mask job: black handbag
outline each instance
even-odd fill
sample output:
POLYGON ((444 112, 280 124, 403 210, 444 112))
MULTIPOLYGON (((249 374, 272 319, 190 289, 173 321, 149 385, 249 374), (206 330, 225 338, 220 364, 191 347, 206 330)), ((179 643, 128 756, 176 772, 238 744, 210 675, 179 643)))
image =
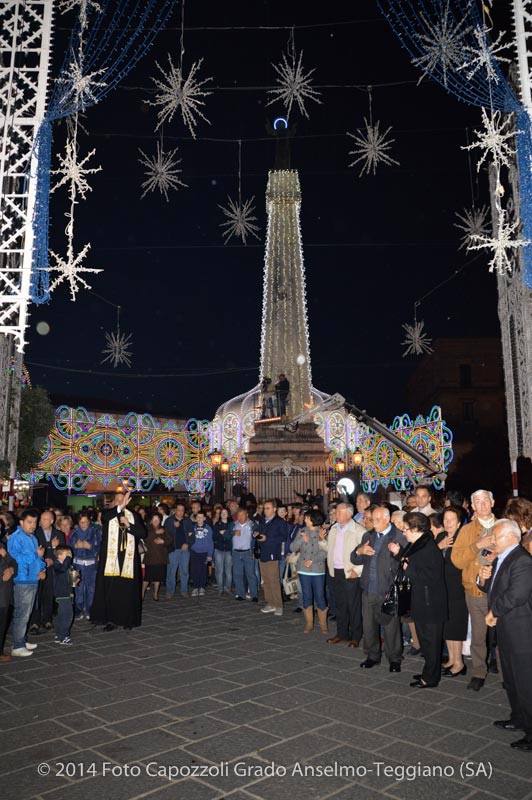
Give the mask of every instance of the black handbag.
POLYGON ((400 617, 409 615, 411 610, 411 605, 412 585, 409 577, 405 575, 402 565, 400 565, 395 577, 385 597, 381 607, 382 613, 388 616, 393 616, 400 617))

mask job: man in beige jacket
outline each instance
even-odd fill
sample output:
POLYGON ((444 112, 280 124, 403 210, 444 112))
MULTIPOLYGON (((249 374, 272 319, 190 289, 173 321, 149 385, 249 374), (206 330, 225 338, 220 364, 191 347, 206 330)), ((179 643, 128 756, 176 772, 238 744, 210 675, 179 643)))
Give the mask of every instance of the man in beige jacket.
POLYGON ((362 567, 352 565, 350 558, 352 551, 358 547, 366 530, 353 520, 354 508, 350 503, 340 503, 336 510, 336 522, 329 531, 328 535, 324 532, 320 534, 322 549, 327 550, 327 563, 329 574, 333 580, 333 587, 336 610, 337 634, 326 642, 334 644, 344 641, 349 641, 349 647, 357 648, 362 637, 362 619, 360 579, 362 567))
POLYGON ((471 620, 471 640, 472 676, 467 688, 478 692, 484 685, 487 673, 487 626, 485 620, 488 610, 488 597, 480 590, 477 583, 481 563, 490 564, 494 557, 488 555, 482 556, 481 552, 490 546, 492 533, 496 520, 493 511, 494 501, 492 492, 480 489, 471 495, 471 504, 476 517, 468 524, 461 528, 455 540, 451 554, 452 563, 462 571, 462 581, 466 597, 466 602, 471 620))

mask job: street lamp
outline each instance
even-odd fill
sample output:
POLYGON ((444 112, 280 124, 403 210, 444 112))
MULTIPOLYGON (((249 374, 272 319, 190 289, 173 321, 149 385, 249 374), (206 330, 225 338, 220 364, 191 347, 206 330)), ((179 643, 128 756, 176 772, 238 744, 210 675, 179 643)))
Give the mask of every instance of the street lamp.
POLYGON ((346 465, 343 459, 340 458, 336 463, 336 471, 339 473, 344 473, 346 468, 346 465))
POLYGON ((222 452, 221 454, 216 447, 209 455, 210 460, 211 460, 213 476, 213 495, 215 502, 223 502, 223 497, 220 499, 220 490, 221 488, 223 493, 221 475, 221 469, 223 458, 222 452))
POLYGON ((358 446, 353 453, 352 457, 353 459, 353 467, 356 478, 357 487, 357 491, 362 491, 362 466, 364 458, 362 452, 358 446))

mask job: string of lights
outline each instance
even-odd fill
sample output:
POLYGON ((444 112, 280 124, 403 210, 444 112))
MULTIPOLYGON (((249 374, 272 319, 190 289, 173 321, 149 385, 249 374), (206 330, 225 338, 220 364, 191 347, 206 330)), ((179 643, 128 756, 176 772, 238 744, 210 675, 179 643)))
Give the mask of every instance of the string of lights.
MULTIPOLYGON (((469 0, 447 0, 446 4, 434 0, 378 0, 378 6, 410 56, 412 63, 462 101, 494 113, 515 114, 517 159, 519 179, 522 237, 524 241, 532 241, 532 126, 529 114, 502 72, 496 53, 497 42, 491 42, 488 28, 476 2, 469 0), (474 64, 473 69, 467 69, 467 53, 470 57, 469 65, 474 64)), ((526 286, 532 289, 532 247, 523 247, 523 278, 526 286)))
POLYGON ((52 91, 46 115, 36 136, 35 147, 38 157, 35 210, 33 220, 34 238, 34 254, 30 290, 31 299, 37 304, 48 302, 50 296, 48 262, 49 208, 53 123, 82 111, 102 100, 122 81, 150 49, 158 33, 164 26, 174 8, 173 0, 123 0, 119 4, 107 0, 100 0, 99 4, 85 8, 85 16, 82 23, 80 13, 74 25, 61 70, 52 91), (77 55, 83 51, 83 63, 77 55), (84 30, 89 22, 88 33, 84 30))

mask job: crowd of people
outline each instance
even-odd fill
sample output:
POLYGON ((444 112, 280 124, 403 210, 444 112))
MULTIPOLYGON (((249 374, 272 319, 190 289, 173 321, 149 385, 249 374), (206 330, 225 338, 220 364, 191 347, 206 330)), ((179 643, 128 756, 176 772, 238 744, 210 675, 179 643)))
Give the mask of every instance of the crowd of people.
POLYGON ((373 669, 385 658, 391 672, 400 673, 404 651, 423 658, 422 667, 409 686, 425 690, 470 671, 467 689, 480 692, 489 672, 501 672, 511 709, 511 719, 494 721, 497 727, 526 734, 511 746, 532 753, 532 501, 512 497, 499 517, 495 513, 492 492, 479 488, 468 501, 459 491, 448 491, 438 507, 426 486, 418 486, 401 508, 359 492, 354 503, 339 501, 323 507, 323 497, 308 492, 300 501, 288 505, 272 498, 258 504, 250 493, 212 506, 199 499, 146 509, 138 504, 130 508, 130 493, 118 492, 108 509, 83 509, 74 520, 56 509, 24 509, 17 519, 7 512, 0 512, 0 662, 33 655, 36 635, 55 626, 55 642, 70 646, 72 621, 85 619, 108 630, 139 627, 148 588, 153 601, 203 597, 210 586, 221 596, 259 604, 258 613, 280 618, 288 607, 303 617, 302 633, 309 634, 317 623, 328 644, 363 649, 362 669, 373 669), (408 593, 408 609, 400 615, 385 608, 395 584, 408 593), (10 623, 13 643, 10 655, 2 652, 10 623))

